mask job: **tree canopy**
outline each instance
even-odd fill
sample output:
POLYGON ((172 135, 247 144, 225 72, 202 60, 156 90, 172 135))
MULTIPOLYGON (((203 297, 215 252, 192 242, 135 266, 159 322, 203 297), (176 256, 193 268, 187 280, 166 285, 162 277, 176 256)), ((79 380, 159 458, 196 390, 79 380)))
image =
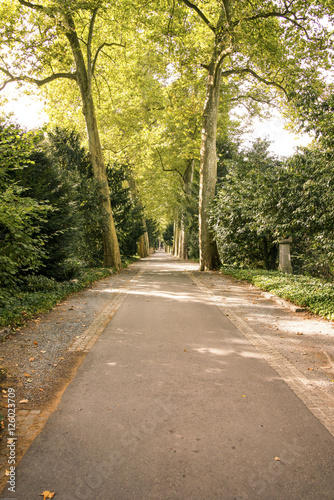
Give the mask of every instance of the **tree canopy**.
MULTIPOLYGON (((244 262, 275 268, 278 237, 291 232, 297 240, 307 228, 331 248, 330 217, 315 210, 315 224, 305 212, 315 201, 317 189, 326 191, 322 179, 329 177, 333 137, 332 118, 332 86, 326 83, 324 75, 332 71, 332 31, 333 9, 331 2, 310 0, 218 1, 161 0, 144 5, 138 1, 78 0, 4 0, 0 7, 0 88, 4 89, 14 82, 24 91, 31 92, 37 87, 42 92, 50 120, 47 152, 31 157, 52 193, 54 182, 76 183, 78 190, 76 197, 63 200, 72 234, 80 237, 88 259, 100 259, 103 247, 103 265, 120 267, 120 249, 135 252, 135 240, 147 232, 146 219, 159 227, 160 235, 174 225, 174 253, 181 257, 199 256, 201 269, 213 269, 223 259, 232 261, 237 247, 244 262), (270 156, 265 142, 258 142, 248 150, 235 140, 242 126, 233 119, 233 110, 242 105, 250 118, 268 113, 273 106, 284 108, 287 115, 303 129, 313 130, 319 141, 312 150, 301 151, 288 163, 270 156), (286 184, 304 192, 304 208, 297 204, 286 184), (83 207, 70 223, 72 204, 83 207), (253 254, 249 246, 250 238, 257 242, 253 254), (83 230, 85 216, 92 233, 83 230), (95 210, 91 220, 87 217, 88 209, 95 210), (297 216, 298 210, 304 213, 304 223, 297 216), (50 168, 40 167, 51 160, 50 168), (88 233, 95 248, 90 248, 88 233)), ((53 197, 42 196, 25 185, 24 175, 14 180, 11 189, 31 189, 31 199, 37 203, 32 213, 53 197)), ((61 211, 59 207, 46 216, 55 223, 61 211)), ((42 245, 36 244, 42 257, 42 245)))

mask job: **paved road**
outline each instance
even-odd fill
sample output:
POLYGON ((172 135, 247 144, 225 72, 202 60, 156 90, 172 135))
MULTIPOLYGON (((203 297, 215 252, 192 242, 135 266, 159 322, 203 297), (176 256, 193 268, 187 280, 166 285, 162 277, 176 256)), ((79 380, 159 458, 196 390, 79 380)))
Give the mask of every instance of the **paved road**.
POLYGON ((55 491, 55 498, 61 500, 194 499, 289 499, 334 499, 333 459, 334 438, 267 363, 261 355, 183 271, 183 266, 164 254, 156 254, 145 262, 146 268, 131 289, 115 315, 86 357, 41 434, 35 440, 18 467, 16 494, 9 494, 6 488, 1 497, 22 500, 38 499, 43 490, 55 491))

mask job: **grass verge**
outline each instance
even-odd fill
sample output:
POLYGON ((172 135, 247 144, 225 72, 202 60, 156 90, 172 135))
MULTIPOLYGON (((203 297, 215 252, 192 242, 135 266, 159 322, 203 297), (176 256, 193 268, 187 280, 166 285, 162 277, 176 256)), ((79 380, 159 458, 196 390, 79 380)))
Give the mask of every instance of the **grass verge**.
POLYGON ((328 320, 334 320, 334 284, 326 282, 320 279, 308 276, 284 274, 278 271, 269 271, 253 269, 235 269, 230 267, 222 266, 221 272, 241 280, 244 280, 266 291, 271 292, 280 297, 289 300, 295 304, 306 308, 310 311, 328 320))

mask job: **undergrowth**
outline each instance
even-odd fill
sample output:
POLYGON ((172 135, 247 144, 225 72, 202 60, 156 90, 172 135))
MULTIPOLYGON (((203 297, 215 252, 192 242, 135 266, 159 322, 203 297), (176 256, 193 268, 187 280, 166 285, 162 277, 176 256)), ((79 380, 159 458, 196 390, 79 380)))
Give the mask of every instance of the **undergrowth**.
POLYGON ((91 268, 82 270, 76 278, 68 281, 59 282, 54 279, 43 276, 29 276, 23 279, 19 286, 11 288, 0 288, 0 326, 5 327, 12 327, 21 325, 35 315, 41 313, 49 311, 59 302, 75 292, 82 290, 92 283, 109 276, 115 272, 112 268, 91 268))

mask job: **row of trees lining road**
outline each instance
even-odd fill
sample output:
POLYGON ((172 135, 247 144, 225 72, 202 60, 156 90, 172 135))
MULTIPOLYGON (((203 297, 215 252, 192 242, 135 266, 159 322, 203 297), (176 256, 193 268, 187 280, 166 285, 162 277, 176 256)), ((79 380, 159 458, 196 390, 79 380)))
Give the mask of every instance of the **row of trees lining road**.
MULTIPOLYGON (((16 126, 10 125, 0 125, 1 175, 0 210, 0 242, 1 246, 0 267, 1 286, 9 287, 35 272, 59 281, 75 278, 79 267, 99 267, 103 259, 103 249, 101 234, 105 221, 105 214, 100 210, 99 201, 100 192, 98 184, 94 177, 89 155, 81 145, 79 136, 73 131, 58 128, 46 135, 41 131, 25 133, 16 126)), ((107 169, 108 183, 112 193, 110 200, 120 244, 121 256, 130 257, 137 253, 137 242, 148 229, 143 223, 143 209, 138 199, 130 189, 129 170, 125 165, 119 165, 107 169)), ((150 221, 148 221, 151 242, 157 237, 156 232, 150 221)))
MULTIPOLYGON (((106 163, 110 172, 124 166, 131 174, 132 192, 136 192, 144 208, 142 223, 145 227, 145 217, 159 221, 161 229, 174 221, 174 252, 181 257, 196 256, 196 241, 198 233, 200 266, 202 270, 217 268, 220 259, 216 240, 221 250, 225 247, 211 207, 217 188, 217 139, 227 143, 241 125, 232 121, 233 108, 241 105, 247 108, 249 117, 262 114, 272 105, 282 105, 295 120, 309 123, 315 120, 317 105, 314 99, 313 114, 298 100, 307 87, 311 96, 322 95, 325 91, 322 72, 331 70, 331 23, 334 8, 329 1, 272 0, 256 1, 211 0, 207 2, 182 0, 162 0, 143 6, 140 2, 96 0, 41 0, 34 2, 23 0, 4 0, 0 7, 0 71, 2 78, 1 89, 14 84, 30 90, 37 86, 46 100, 51 126, 75 124, 77 132, 86 132, 91 164, 104 224, 102 230, 105 266, 121 267, 119 244, 122 226, 115 230, 106 163), (197 229, 196 204, 199 208, 197 229)), ((248 182, 239 162, 239 183, 248 182)), ((256 171, 256 182, 262 184, 261 171, 256 171)), ((282 228, 278 224, 274 231, 275 236, 282 228)))

